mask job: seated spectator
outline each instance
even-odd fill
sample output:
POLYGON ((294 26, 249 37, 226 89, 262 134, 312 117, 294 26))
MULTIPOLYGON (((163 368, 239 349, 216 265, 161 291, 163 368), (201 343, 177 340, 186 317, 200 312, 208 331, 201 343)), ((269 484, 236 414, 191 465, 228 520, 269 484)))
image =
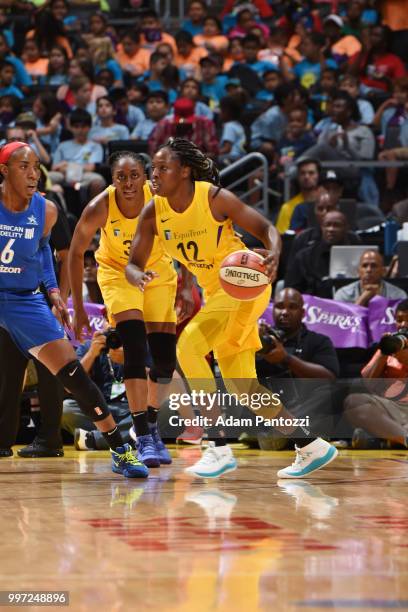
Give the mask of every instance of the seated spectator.
POLYGON ((90 58, 94 66, 96 77, 103 69, 107 69, 111 71, 113 75, 113 87, 123 87, 123 75, 121 67, 118 62, 114 58, 114 48, 111 39, 107 36, 100 38, 93 38, 89 44, 90 58))
MULTIPOLYGON (((329 392, 331 388, 322 381, 331 381, 338 377, 340 368, 336 352, 330 338, 322 334, 311 331, 302 322, 305 313, 303 298, 299 292, 291 288, 285 288, 275 296, 273 309, 274 327, 284 337, 280 339, 272 335, 272 347, 268 352, 266 348, 256 357, 257 376, 262 380, 267 379, 273 389, 274 379, 278 379, 279 388, 285 407, 289 409, 292 415, 299 418, 309 416, 311 425, 314 431, 318 431, 320 427, 330 425, 333 418, 333 409, 331 405, 329 392), (315 385, 306 384, 301 380, 293 383, 293 379, 319 379, 315 385), (284 379, 288 379, 287 385, 284 379)), ((269 434, 261 433, 257 438, 263 448, 262 439, 269 434)), ((264 329, 262 335, 269 336, 268 331, 264 329)))
POLYGON ((105 188, 106 184, 102 176, 95 172, 96 165, 103 162, 103 150, 101 145, 89 139, 89 134, 92 124, 92 116, 86 111, 79 108, 69 114, 69 127, 73 134, 73 139, 65 141, 59 144, 53 156, 52 170, 49 175, 52 182, 63 185, 78 185, 87 191, 85 199, 89 200, 97 195, 105 188))
POLYGON ((251 150, 258 150, 268 157, 274 153, 276 144, 283 135, 287 124, 287 113, 296 105, 300 105, 303 103, 301 90, 293 83, 284 83, 275 90, 275 100, 276 104, 265 111, 251 124, 251 135, 250 146, 251 150))
POLYGON ((290 227, 291 220, 294 212, 297 206, 304 202, 314 202, 318 191, 320 168, 320 164, 317 160, 309 159, 302 159, 297 164, 297 180, 299 191, 293 198, 283 204, 279 212, 277 220, 275 225, 278 231, 282 234, 286 232, 290 227))
POLYGON ((202 32, 198 34, 194 35, 194 43, 199 47, 204 47, 209 53, 213 52, 223 54, 227 52, 229 44, 229 40, 223 33, 221 21, 216 16, 208 16, 204 18, 202 32))
POLYGON ((108 27, 108 23, 107 16, 102 12, 98 12, 91 15, 89 19, 89 33, 82 33, 82 39, 89 44, 93 38, 102 38, 108 36, 112 39, 112 42, 114 42, 114 37, 110 31, 108 27))
POLYGON ((347 92, 357 103, 360 115, 360 121, 362 124, 369 125, 373 124, 374 118, 374 109, 371 102, 360 97, 360 82, 358 78, 351 74, 346 74, 341 79, 339 89, 347 92))
POLYGON ((187 77, 197 77, 199 73, 199 68, 200 60, 208 55, 208 51, 202 47, 196 46, 191 33, 180 30, 176 35, 175 38, 177 50, 174 60, 176 66, 183 69, 187 77))
POLYGON ((274 68, 265 71, 262 77, 263 88, 257 92, 255 96, 257 100, 261 100, 267 102, 271 102, 275 100, 275 92, 278 87, 282 84, 283 78, 281 74, 278 69, 274 68))
POLYGON ((246 137, 244 129, 239 120, 242 113, 242 107, 236 99, 230 96, 226 96, 220 100, 220 119, 222 123, 222 133, 220 141, 219 157, 219 161, 224 164, 228 164, 244 156, 246 152, 245 149, 246 137))
POLYGON ((0 128, 5 128, 5 127, 14 125, 15 118, 20 114, 22 110, 22 106, 21 99, 15 96, 10 95, 0 96, 0 128))
POLYGON ((401 126, 405 122, 407 117, 406 110, 406 104, 408 101, 408 77, 402 77, 395 80, 392 85, 392 95, 379 106, 375 114, 373 122, 374 127, 380 128, 382 137, 384 138, 383 147, 387 149, 393 148, 399 144, 398 139, 401 126), (394 136, 391 135, 391 130, 394 130, 394 136))
MULTIPOLYGON (((174 60, 177 49, 174 51, 172 45, 163 42, 163 43, 158 44, 156 48, 156 52, 161 54, 165 58, 167 62, 167 66, 174 66, 174 60)), ((183 68, 178 67, 180 80, 184 80, 187 76, 183 68)))
POLYGON ((171 78, 174 74, 174 71, 179 71, 173 66, 169 66, 166 56, 154 51, 150 57, 149 70, 137 79, 144 82, 150 91, 166 91, 169 97, 169 102, 173 103, 177 97, 178 81, 178 73, 177 76, 177 83, 171 82, 171 78))
POLYGON ((346 217, 339 211, 327 212, 322 222, 322 236, 321 240, 313 245, 298 252, 294 259, 293 266, 286 271, 285 280, 285 287, 295 288, 302 293, 309 294, 319 297, 332 299, 333 295, 332 284, 329 278, 330 252, 333 245, 346 245, 350 243, 348 231, 348 226, 346 217))
POLYGON ((41 77, 45 76, 47 73, 49 60, 41 56, 40 49, 35 39, 26 41, 23 48, 22 57, 26 69, 34 84, 38 83, 41 77))
POLYGON ((83 288, 82 289, 83 299, 84 303, 103 304, 103 299, 97 279, 97 273, 98 267, 95 256, 95 250, 90 249, 85 251, 84 256, 83 288))
POLYGON ((260 23, 256 18, 257 13, 257 9, 250 4, 246 4, 237 12, 236 19, 236 24, 229 33, 229 37, 239 37, 244 38, 249 34, 251 30, 255 25, 262 29, 265 36, 268 36, 269 32, 269 28, 264 23, 260 23))
MULTIPOLYGON (((118 386, 117 381, 123 381, 123 349, 106 351, 106 336, 103 332, 95 331, 91 341, 87 341, 76 349, 77 356, 83 367, 102 392, 125 443, 130 441, 129 430, 132 425, 132 421, 129 411, 129 407, 123 385, 118 386)), ((82 412, 74 399, 65 399, 63 406, 63 411, 61 427, 73 435, 75 440, 75 447, 79 450, 108 450, 108 446, 102 435, 95 427, 94 423, 82 412)))
POLYGON ((243 61, 239 62, 239 66, 250 68, 252 70, 261 78, 264 72, 275 69, 275 65, 265 60, 259 60, 258 57, 261 47, 258 37, 252 34, 250 34, 242 39, 243 61))
POLYGON ((343 192, 343 186, 340 177, 333 170, 329 170, 322 176, 320 186, 317 190, 315 200, 310 201, 306 201, 297 205, 293 213, 290 224, 290 229, 296 231, 301 231, 312 226, 316 228, 321 225, 321 221, 325 213, 329 210, 335 210, 339 208, 339 201, 343 192), (319 210, 319 216, 315 215, 315 210, 319 210))
POLYGON ((14 68, 14 77, 13 84, 20 90, 27 92, 29 87, 32 83, 31 78, 27 72, 22 61, 18 58, 12 55, 7 43, 7 40, 3 33, 0 32, 0 64, 5 60, 13 64, 14 68))
POLYGON ((208 99, 208 103, 211 109, 214 109, 218 108, 220 99, 226 95, 226 90, 225 88, 228 77, 224 75, 220 74, 221 70, 220 60, 219 56, 212 54, 201 59, 199 63, 200 65, 201 91, 204 98, 208 99))
MULTIPOLYGON (((362 377, 366 380, 367 392, 363 393, 352 393, 346 399, 344 405, 344 411, 347 418, 355 428, 353 436, 353 448, 367 448, 367 433, 377 438, 381 438, 401 445, 408 449, 408 395, 406 389, 406 380, 408 376, 408 342, 406 338, 404 346, 396 348, 390 355, 388 349, 385 355, 379 348, 370 361, 362 370, 362 377), (379 393, 374 392, 378 387, 377 378, 385 389, 379 393), (398 379, 392 380, 386 383, 386 379, 398 379)), ((396 326, 398 331, 408 328, 408 299, 398 303, 395 313, 396 326)))
MULTIPOLYGON (((71 109, 75 107, 74 95, 71 89, 70 84, 73 80, 79 77, 85 78, 91 83, 91 89, 90 102, 95 103, 98 98, 108 93, 106 88, 100 85, 95 83, 93 66, 91 61, 83 60, 80 61, 74 58, 69 63, 69 67, 68 71, 69 77, 69 83, 65 85, 60 86, 57 91, 57 99, 62 101, 71 109)), ((93 105, 92 109, 92 113, 94 112, 95 108, 93 105)))
POLYGON ((338 64, 332 59, 326 59, 323 50, 325 46, 325 37, 321 34, 317 32, 311 32, 302 40, 301 49, 304 57, 301 61, 297 63, 293 69, 293 76, 297 78, 302 86, 308 89, 314 86, 320 79, 322 70, 326 67, 336 69, 338 64))
POLYGON ((269 35, 266 40, 266 46, 259 53, 258 58, 269 62, 273 64, 278 68, 283 63, 283 60, 288 41, 288 35, 284 28, 275 26, 270 29, 269 35))
POLYGON ((60 141, 62 115, 59 108, 59 105, 54 93, 48 91, 44 91, 35 98, 33 104, 33 113, 36 119, 36 131, 41 140, 48 148, 51 153, 54 153, 60 141))
POLYGON ((243 57, 242 39, 239 37, 230 37, 229 42, 228 51, 224 60, 223 68, 225 72, 229 71, 235 63, 243 61, 244 55, 243 57))
POLYGON ((20 99, 24 98, 23 92, 15 85, 13 85, 15 74, 15 69, 14 64, 7 60, 2 60, 0 63, 0 96, 14 96, 20 99))
POLYGON ((72 97, 72 103, 70 106, 70 110, 80 109, 85 110, 94 117, 96 113, 96 105, 94 101, 92 101, 92 85, 90 80, 86 77, 73 77, 69 83, 69 92, 72 97))
POLYGON ((377 251, 371 250, 367 250, 361 256, 358 270, 359 280, 342 287, 336 291, 334 298, 337 301, 354 303, 366 307, 374 296, 380 295, 389 299, 405 299, 407 296, 403 290, 384 280, 385 272, 386 272, 382 255, 377 251))
POLYGON ((201 85, 199 81, 191 77, 182 82, 180 89, 180 97, 190 99, 194 101, 195 105, 194 110, 194 114, 197 116, 202 116, 207 118, 211 120, 214 118, 214 114, 207 104, 201 101, 201 85))
POLYGON ((146 117, 143 122, 138 123, 131 134, 131 139, 148 141, 153 131, 158 124, 169 112, 169 106, 167 93, 163 91, 155 91, 149 93, 146 99, 146 103, 145 107, 146 117))
POLYGON ((214 122, 204 117, 198 117, 194 115, 194 101, 184 98, 179 98, 174 105, 174 117, 162 119, 154 129, 149 139, 149 152, 152 156, 158 149, 163 144, 171 137, 179 137, 186 138, 193 141, 202 151, 214 159, 218 154, 218 142, 214 122))
POLYGON ((379 92, 390 92, 394 80, 407 75, 406 69, 401 59, 397 56, 390 52, 391 38, 391 30, 385 25, 374 25, 363 31, 363 47, 353 60, 351 64, 351 70, 357 75, 361 77, 361 81, 365 87, 366 91, 379 92))
MULTIPOLYGON (((333 94, 337 87, 339 74, 337 69, 325 67, 322 70, 320 79, 310 90, 311 99, 314 104, 313 109, 316 119, 327 113, 329 102, 333 94)), ((321 125, 317 124, 314 129, 316 134, 322 130, 321 125)))
POLYGON ((36 121, 33 113, 28 112, 26 113, 22 113, 16 118, 15 127, 8 127, 5 134, 7 142, 18 141, 26 142, 31 146, 38 156, 41 163, 46 166, 50 165, 51 157, 40 140, 36 131, 36 121))
POLYGON ((39 83, 41 85, 46 85, 57 86, 66 85, 69 79, 68 72, 69 59, 64 47, 54 46, 50 51, 46 75, 40 76, 39 83))
POLYGON ((134 30, 129 30, 122 35, 121 42, 114 57, 120 65, 123 71, 134 77, 142 74, 149 69, 150 51, 142 47, 141 38, 140 33, 134 30))
POLYGON ((207 13, 207 6, 204 0, 192 0, 189 4, 187 9, 187 13, 188 19, 184 20, 182 24, 182 30, 187 31, 193 36, 200 35, 204 32, 204 26, 207 13))
POLYGON ((110 94, 110 98, 114 101, 116 112, 116 120, 121 123, 127 126, 130 132, 131 132, 135 129, 137 125, 145 120, 145 116, 142 110, 137 106, 130 104, 128 93, 125 88, 114 88, 110 94))
POLYGON ((64 19, 67 15, 68 11, 68 3, 64 0, 51 0, 49 4, 47 3, 36 12, 34 23, 34 29, 29 31, 26 35, 26 39, 32 39, 36 40, 40 48, 41 54, 47 56, 52 48, 57 44, 65 48, 69 59, 73 56, 72 49, 69 40, 67 31, 64 23, 64 19))
POLYGON ((115 109, 113 100, 107 96, 105 96, 98 99, 96 107, 96 118, 93 126, 89 133, 89 139, 102 145, 106 145, 110 140, 125 140, 129 139, 129 130, 125 125, 116 123, 114 119, 115 115, 115 109))
POLYGON ((156 50, 159 45, 165 43, 171 46, 174 54, 177 52, 175 40, 168 32, 164 32, 162 23, 156 11, 150 8, 143 10, 141 25, 142 34, 141 37, 141 43, 144 49, 148 50, 150 53, 156 50))
POLYGON ((361 51, 362 46, 359 40, 354 36, 349 34, 345 35, 343 33, 344 22, 340 16, 333 14, 326 17, 324 21, 324 34, 326 38, 327 44, 333 58, 339 65, 347 61, 361 51))
POLYGON ((284 134, 277 144, 277 150, 280 160, 281 165, 297 159, 301 155, 315 143, 315 137, 312 130, 308 129, 308 113, 306 107, 293 107, 288 113, 288 123, 284 134))

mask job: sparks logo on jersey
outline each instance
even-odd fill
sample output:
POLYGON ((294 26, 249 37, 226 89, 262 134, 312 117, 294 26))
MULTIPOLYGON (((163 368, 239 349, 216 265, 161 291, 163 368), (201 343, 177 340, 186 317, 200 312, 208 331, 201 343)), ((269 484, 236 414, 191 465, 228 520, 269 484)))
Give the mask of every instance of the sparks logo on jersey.
POLYGON ((164 232, 165 240, 171 240, 172 236, 171 235, 171 231, 169 230, 165 230, 164 232))
POLYGON ((24 238, 27 239, 33 239, 34 237, 35 229, 33 228, 26 228, 25 231, 24 238))
POLYGON ((33 225, 37 226, 38 224, 36 217, 34 215, 30 215, 32 216, 28 217, 27 223, 30 225, 33 225))
POLYGON ((120 236, 120 229, 114 229, 113 232, 115 237, 120 236))

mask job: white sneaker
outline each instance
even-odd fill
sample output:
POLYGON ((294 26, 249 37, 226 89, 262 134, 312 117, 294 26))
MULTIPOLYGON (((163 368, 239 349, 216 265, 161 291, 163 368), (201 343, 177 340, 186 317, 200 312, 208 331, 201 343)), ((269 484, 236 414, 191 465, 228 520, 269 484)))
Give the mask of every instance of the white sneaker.
POLYGON ((214 442, 211 440, 208 444, 208 448, 204 451, 200 459, 193 465, 185 469, 185 472, 197 476, 204 478, 215 478, 220 476, 237 468, 237 463, 234 457, 231 449, 228 445, 216 447, 214 442))
POLYGON ((76 428, 74 432, 74 445, 77 450, 94 450, 91 445, 88 445, 89 435, 91 432, 80 428, 76 428))
POLYGON ((303 448, 295 447, 296 451, 296 457, 294 463, 290 466, 278 471, 277 474, 278 478, 304 478, 315 471, 329 464, 338 454, 337 448, 320 438, 318 438, 303 448))

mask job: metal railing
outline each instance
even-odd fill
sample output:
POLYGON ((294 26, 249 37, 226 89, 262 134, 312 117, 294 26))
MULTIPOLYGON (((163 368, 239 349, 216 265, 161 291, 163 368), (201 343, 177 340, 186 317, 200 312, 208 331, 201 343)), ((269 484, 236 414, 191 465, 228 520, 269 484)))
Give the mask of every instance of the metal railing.
MULTIPOLYGON (((326 169, 347 168, 368 168, 372 169, 381 168, 404 168, 408 167, 408 160, 404 161, 358 160, 337 160, 329 161, 325 160, 320 162, 322 168, 326 169)), ((284 190, 283 188, 284 203, 291 199, 291 184, 294 178, 294 170, 296 166, 296 162, 294 163, 287 163, 284 168, 284 190)))
POLYGON ((260 210, 263 214, 267 215, 269 211, 268 167, 268 163, 266 157, 260 153, 256 152, 251 152, 220 171, 222 186, 232 191, 237 188, 241 200, 252 207, 260 210), (250 163, 252 168, 245 174, 245 166, 250 163), (261 196, 256 200, 250 197, 259 192, 261 196), (243 174, 239 174, 239 179, 235 176, 242 170, 243 174), (252 187, 250 178, 254 178, 252 187), (231 182, 228 181, 231 174, 231 182))

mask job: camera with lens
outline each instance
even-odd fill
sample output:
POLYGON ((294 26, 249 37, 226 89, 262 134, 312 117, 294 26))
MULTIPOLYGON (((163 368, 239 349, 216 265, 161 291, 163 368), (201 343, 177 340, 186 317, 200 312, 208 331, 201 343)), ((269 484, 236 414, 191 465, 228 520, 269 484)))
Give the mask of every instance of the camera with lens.
POLYGON ((120 337, 116 329, 112 328, 106 330, 103 335, 106 337, 106 344, 103 352, 107 352, 112 349, 114 350, 119 348, 122 347, 122 342, 120 337))
POLYGON ((256 353, 259 355, 266 355, 276 347, 276 341, 281 342, 281 343, 285 341, 286 335, 285 331, 280 329, 274 328, 262 322, 259 326, 259 334, 262 346, 262 348, 256 353))
POLYGON ((408 346, 408 328, 402 328, 397 332, 392 334, 386 335, 382 337, 379 343, 379 347, 382 354, 389 356, 394 354, 402 350, 408 346))

